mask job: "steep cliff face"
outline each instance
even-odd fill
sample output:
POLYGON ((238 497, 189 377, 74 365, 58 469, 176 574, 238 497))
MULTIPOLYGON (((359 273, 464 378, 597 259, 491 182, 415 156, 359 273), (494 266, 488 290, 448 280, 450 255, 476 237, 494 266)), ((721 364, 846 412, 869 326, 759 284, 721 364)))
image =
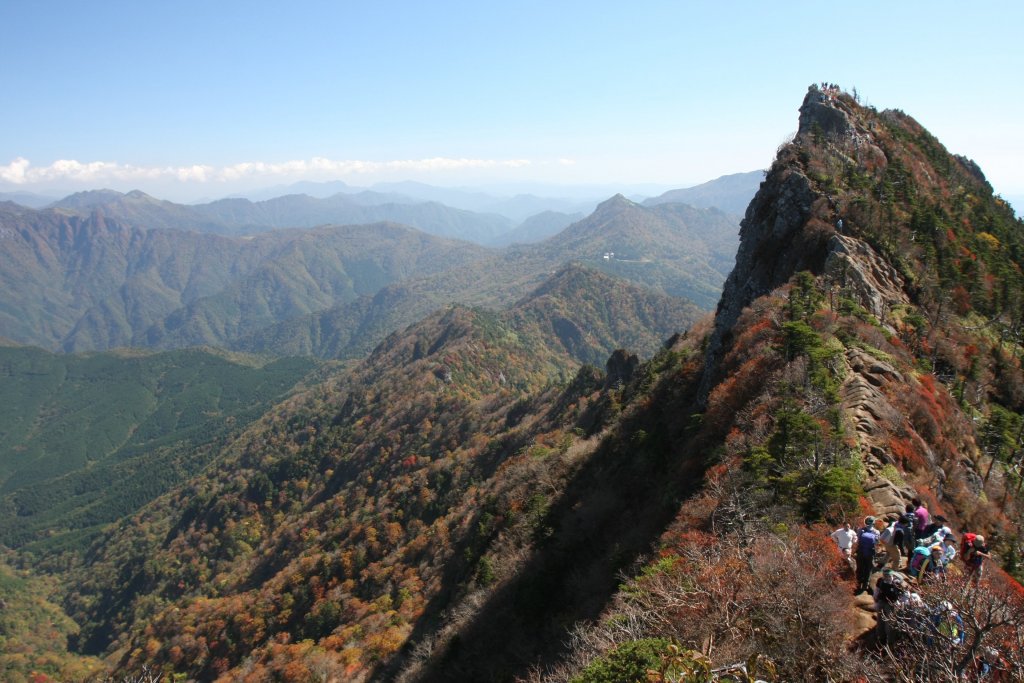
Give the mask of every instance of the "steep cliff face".
MULTIPOLYGON (((848 96, 829 95, 812 85, 800 108, 799 127, 794 141, 783 148, 748 208, 741 224, 740 242, 735 265, 726 282, 718 308, 709 366, 718 358, 721 344, 728 344, 729 333, 744 307, 789 280, 794 273, 804 270, 821 272, 831 253, 871 253, 855 239, 834 241, 841 218, 838 198, 810 176, 808 147, 825 148, 844 163, 856 163, 859 158, 884 163, 885 155, 872 141, 870 130, 874 125, 855 113, 854 105, 848 96)), ((854 263, 851 259, 839 257, 841 262, 854 263)))
MULTIPOLYGON (((992 440, 978 431, 1021 407, 1014 388, 994 386, 997 367, 1015 376, 1017 364, 1007 346, 1020 313, 1021 261, 1021 225, 971 160, 951 155, 912 119, 899 111, 876 112, 836 89, 811 86, 801 106, 797 136, 782 149, 743 219, 737 263, 726 283, 709 345, 702 390, 707 397, 728 378, 742 312, 772 293, 793 299, 792 278, 802 271, 813 278, 834 319, 830 324, 806 319, 826 336, 841 327, 844 355, 838 396, 843 418, 856 437, 854 446, 865 469, 866 497, 879 513, 895 512, 916 493, 909 480, 951 505, 950 514, 970 517, 980 507, 972 503, 983 490, 981 470, 1001 472, 1000 463, 991 461, 992 440), (843 322, 851 313, 860 323, 843 322)), ((1008 487, 1015 478, 1012 461, 1005 472, 1008 487)))
MULTIPOLYGON (((878 112, 835 88, 811 86, 800 108, 799 130, 792 142, 783 146, 743 219, 735 267, 727 280, 707 344, 697 396, 698 419, 671 447, 680 459, 703 457, 707 465, 703 493, 685 501, 658 545, 658 559, 624 587, 599 623, 577 635, 576 656, 586 663, 615 644, 624 648, 597 658, 591 672, 610 666, 616 653, 639 647, 640 637, 670 638, 722 664, 760 653, 775 659, 783 680, 889 680, 892 673, 868 648, 858 659, 820 644, 824 633, 858 635, 873 623, 842 623, 841 616, 855 613, 850 596, 831 593, 845 574, 819 545, 833 525, 901 512, 916 497, 953 529, 986 533, 996 564, 1021 577, 1021 436, 1024 432, 1024 380, 1020 326, 1024 293, 1024 225, 994 193, 973 161, 952 155, 913 119, 898 110, 878 112), (717 609, 723 604, 742 604, 745 617, 717 609), (815 536, 808 539, 805 526, 823 522, 815 536), (743 580, 746 572, 758 575, 757 587, 743 580), (799 596, 788 597, 793 584, 804 586, 799 596), (630 623, 630 637, 617 634, 630 623), (772 642, 758 640, 767 629, 772 642)), ((987 599, 1021 613, 1019 586, 994 568, 987 599)), ((942 672, 907 655, 931 680, 961 680, 963 661, 942 672)), ((931 606, 943 599, 927 586, 918 588, 931 606)), ((981 624, 975 604, 964 604, 962 613, 981 624)), ((974 625, 975 644, 991 637, 974 625)), ((1003 636, 1019 638, 1023 629, 1012 625, 1003 636)), ((1007 661, 1024 655, 1008 647, 1007 661)))

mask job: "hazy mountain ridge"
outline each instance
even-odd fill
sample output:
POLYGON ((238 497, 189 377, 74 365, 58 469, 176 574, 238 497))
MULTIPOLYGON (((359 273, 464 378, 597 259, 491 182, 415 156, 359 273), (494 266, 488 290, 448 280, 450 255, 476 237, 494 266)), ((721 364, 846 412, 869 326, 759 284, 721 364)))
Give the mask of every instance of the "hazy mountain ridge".
POLYGON ((298 194, 287 195, 255 202, 242 198, 229 198, 203 204, 184 205, 157 199, 137 190, 125 194, 111 190, 97 190, 73 194, 47 207, 60 212, 85 217, 94 212, 141 230, 158 229, 184 230, 233 236, 250 235, 285 228, 309 228, 330 224, 362 224, 378 222, 401 223, 435 235, 486 243, 513 228, 513 223, 503 216, 479 213, 454 208, 435 202, 425 202, 406 197, 368 192, 353 194, 338 193, 324 199, 298 194))
POLYGON ((764 171, 752 171, 752 172, 729 174, 692 187, 668 191, 656 197, 648 198, 643 201, 644 206, 653 206, 665 203, 681 203, 700 208, 717 208, 728 213, 742 216, 764 178, 764 171))
POLYGON ((215 295, 196 300, 150 327, 137 341, 146 346, 177 347, 204 343, 230 347, 235 340, 268 325, 351 301, 361 295, 369 295, 394 282, 441 272, 479 260, 487 251, 470 244, 447 241, 394 224, 377 224, 366 226, 327 227, 297 233, 287 232, 288 240, 265 262, 215 295))
MULTIPOLYGON (((233 347, 255 353, 281 349, 290 353, 311 351, 324 357, 353 357, 372 348, 387 332, 400 328, 449 303, 504 309, 524 297, 570 261, 656 291, 696 303, 699 308, 710 308, 717 298, 735 247, 734 220, 721 212, 668 204, 648 209, 620 197, 603 203, 597 211, 540 244, 515 246, 426 278, 404 280, 363 299, 258 331, 235 342, 233 347)), ((687 315, 682 322, 689 323, 696 317, 687 315)))
MULTIPOLYGON (((0 298, 0 334, 16 341, 72 351, 134 346, 168 348, 206 344, 271 353, 313 348, 367 352, 387 333, 452 302, 501 308, 512 304, 569 261, 576 261, 711 308, 716 298, 735 244, 733 219, 713 210, 694 210, 666 204, 648 210, 624 199, 612 203, 539 245, 522 245, 495 252, 391 225, 329 227, 274 231, 243 238, 170 230, 139 230, 94 210, 84 217, 54 209, 38 212, 9 205, 2 211, 3 239, 9 246, 0 257, 0 278, 6 286, 0 298), (382 296, 388 307, 374 306, 372 300, 347 306, 399 281, 404 285, 382 296), (315 343, 300 341, 326 335, 334 341, 315 343)), ((94 200, 82 195, 75 201, 88 204, 94 200)))
POLYGON ((512 228, 512 223, 502 216, 476 213, 452 208, 436 202, 413 203, 411 199, 400 203, 381 198, 372 202, 366 197, 337 194, 325 199, 318 199, 303 195, 291 195, 254 203, 244 199, 226 199, 204 205, 193 205, 192 210, 237 234, 272 229, 313 227, 326 224, 360 224, 384 221, 404 224, 438 236, 461 239, 485 244, 512 228))
POLYGON ((100 349, 132 344, 156 346, 174 332, 186 340, 177 344, 224 344, 225 336, 244 319, 248 324, 267 323, 311 311, 311 306, 327 307, 377 289, 397 279, 430 273, 478 258, 487 252, 481 248, 432 237, 411 229, 386 225, 325 228, 309 231, 276 231, 247 239, 169 230, 137 230, 93 212, 87 219, 51 211, 10 210, 2 216, 0 280, 5 286, 0 307, 0 332, 15 341, 68 350, 100 349), (188 333, 190 325, 200 331, 188 333))

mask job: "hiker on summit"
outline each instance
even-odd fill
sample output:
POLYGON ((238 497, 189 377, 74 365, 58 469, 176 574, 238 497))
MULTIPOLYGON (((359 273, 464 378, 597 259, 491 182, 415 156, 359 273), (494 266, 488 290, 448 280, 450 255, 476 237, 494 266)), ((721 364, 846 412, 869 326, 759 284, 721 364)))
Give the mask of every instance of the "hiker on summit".
POLYGON ((855 591, 855 596, 868 591, 868 584, 874 565, 874 558, 879 537, 878 533, 874 527, 875 520, 874 516, 867 516, 864 522, 864 527, 858 531, 856 546, 856 573, 857 587, 855 591))

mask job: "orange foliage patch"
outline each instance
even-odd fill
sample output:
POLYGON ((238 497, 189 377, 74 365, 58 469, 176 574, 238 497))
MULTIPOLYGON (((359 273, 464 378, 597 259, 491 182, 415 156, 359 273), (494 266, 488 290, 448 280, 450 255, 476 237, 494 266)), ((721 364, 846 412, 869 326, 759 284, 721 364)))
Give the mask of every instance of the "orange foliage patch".
POLYGON ((864 496, 860 496, 858 501, 861 511, 864 516, 873 515, 875 514, 874 508, 869 500, 864 496))
POLYGON ((889 441, 889 448, 890 452, 895 459, 905 471, 921 471, 925 466, 925 461, 915 444, 909 438, 899 437, 891 437, 889 441))

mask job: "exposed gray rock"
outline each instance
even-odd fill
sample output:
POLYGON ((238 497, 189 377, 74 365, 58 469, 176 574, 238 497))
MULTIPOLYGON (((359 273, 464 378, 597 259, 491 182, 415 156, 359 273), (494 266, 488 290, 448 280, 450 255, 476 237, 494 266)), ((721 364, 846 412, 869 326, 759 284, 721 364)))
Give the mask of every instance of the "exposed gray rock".
POLYGON ((824 262, 826 235, 804 230, 812 215, 812 208, 819 195, 812 189, 809 179, 801 172, 789 168, 777 167, 772 169, 748 208, 740 229, 740 242, 735 265, 726 281, 716 314, 715 328, 710 341, 703 390, 704 395, 716 379, 713 373, 723 349, 728 347, 731 331, 742 310, 757 298, 766 294, 788 281, 794 273, 803 270, 819 272, 824 262))
POLYGON ((829 239, 825 270, 826 276, 838 283, 858 299, 860 304, 883 322, 894 305, 908 303, 909 299, 904 290, 904 279, 895 268, 864 241, 845 235, 835 234, 829 239))
POLYGON ((906 381, 895 368, 859 349, 847 349, 846 359, 848 370, 841 392, 841 403, 844 413, 852 424, 857 435, 860 454, 866 473, 864 485, 866 495, 878 514, 891 514, 902 512, 905 505, 914 495, 911 488, 886 478, 882 473, 884 466, 895 464, 887 448, 893 431, 905 429, 903 416, 890 402, 881 389, 890 384, 902 384, 906 381))
POLYGON ((816 86, 811 85, 800 109, 799 127, 798 134, 814 134, 818 133, 830 137, 838 138, 850 134, 853 130, 849 115, 843 110, 842 105, 836 98, 831 97, 816 86))

